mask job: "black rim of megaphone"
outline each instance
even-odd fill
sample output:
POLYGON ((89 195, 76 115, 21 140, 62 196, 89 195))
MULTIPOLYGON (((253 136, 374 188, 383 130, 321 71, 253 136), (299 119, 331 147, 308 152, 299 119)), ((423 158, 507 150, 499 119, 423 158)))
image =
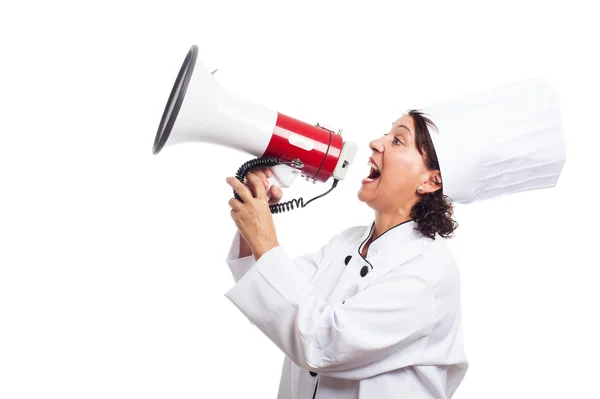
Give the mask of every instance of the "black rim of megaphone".
POLYGON ((152 153, 157 154, 163 147, 168 139, 186 94, 187 88, 191 79, 195 65, 198 53, 198 49, 196 45, 192 45, 180 69, 179 73, 171 91, 169 98, 164 110, 155 139, 152 153))

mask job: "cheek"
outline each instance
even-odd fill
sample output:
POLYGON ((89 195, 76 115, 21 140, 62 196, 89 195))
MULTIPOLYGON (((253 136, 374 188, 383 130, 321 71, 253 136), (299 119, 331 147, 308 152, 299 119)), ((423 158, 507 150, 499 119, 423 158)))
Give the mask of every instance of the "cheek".
POLYGON ((406 180, 407 174, 411 174, 412 166, 410 161, 404 157, 397 157, 392 159, 386 169, 386 173, 389 172, 388 177, 392 179, 399 180, 406 180))
POLYGON ((398 157, 386 170, 386 179, 396 190, 403 190, 408 185, 414 185, 421 174, 421 169, 418 162, 410 156, 410 158, 404 157, 398 157), (391 172, 388 175, 387 172, 391 172))

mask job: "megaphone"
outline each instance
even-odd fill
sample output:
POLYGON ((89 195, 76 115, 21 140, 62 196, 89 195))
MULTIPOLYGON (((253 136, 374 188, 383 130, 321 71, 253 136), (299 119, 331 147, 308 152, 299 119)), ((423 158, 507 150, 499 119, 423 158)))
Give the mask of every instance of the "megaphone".
MULTIPOLYGON (((326 194, 336 186, 338 181, 344 179, 357 151, 356 144, 342 139, 341 133, 325 126, 309 124, 261 105, 237 95, 219 83, 198 58, 198 48, 194 44, 188 52, 169 96, 154 140, 153 153, 158 154, 164 147, 176 144, 198 142, 211 143, 248 153, 257 157, 241 166, 236 176, 241 182, 251 169, 259 167, 272 167, 273 175, 268 182, 283 187, 290 187, 299 174, 309 181, 324 182, 333 177, 334 185, 326 194)), ((271 213, 277 213, 297 207, 307 206, 301 199, 271 206, 271 213)))

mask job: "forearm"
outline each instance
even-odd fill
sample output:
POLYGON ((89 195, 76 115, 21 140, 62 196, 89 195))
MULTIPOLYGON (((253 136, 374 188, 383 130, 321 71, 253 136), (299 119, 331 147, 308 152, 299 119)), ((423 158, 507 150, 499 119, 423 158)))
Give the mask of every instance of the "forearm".
POLYGON ((247 257, 252 255, 252 251, 249 245, 242 235, 240 233, 240 239, 239 254, 239 258, 247 257))
POLYGON ((255 263, 251 250, 239 231, 236 231, 229 250, 226 260, 235 282, 239 281, 255 263))
POLYGON ((250 256, 254 256, 255 260, 259 259, 262 255, 270 250, 275 247, 280 246, 275 236, 267 239, 262 240, 258 240, 251 245, 255 245, 252 247, 244 238, 240 233, 239 258, 250 256))

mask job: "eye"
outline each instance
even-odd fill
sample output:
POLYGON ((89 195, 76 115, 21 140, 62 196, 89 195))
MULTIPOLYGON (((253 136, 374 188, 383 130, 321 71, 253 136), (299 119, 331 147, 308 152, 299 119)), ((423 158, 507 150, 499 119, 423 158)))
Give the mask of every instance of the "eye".
POLYGON ((403 142, 398 139, 398 137, 395 137, 393 143, 394 144, 402 144, 403 146, 403 142))

